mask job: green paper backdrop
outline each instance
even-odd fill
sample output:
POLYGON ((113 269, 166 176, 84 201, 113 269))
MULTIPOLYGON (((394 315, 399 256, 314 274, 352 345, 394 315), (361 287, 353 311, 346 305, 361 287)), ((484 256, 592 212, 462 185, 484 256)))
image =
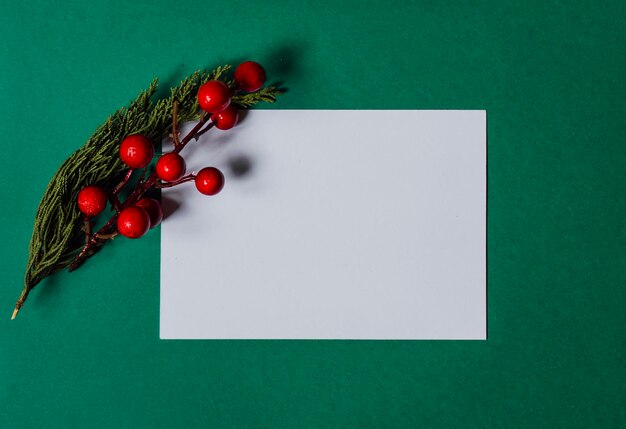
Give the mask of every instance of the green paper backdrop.
POLYGON ((626 427, 626 337, 625 118, 626 14, 624 2, 514 2, 310 1, 218 2, 118 1, 16 2, 2 0, 0 10, 0 131, 4 166, 0 169, 0 427, 12 428, 389 427, 555 427, 626 427), (484 109, 488 110, 488 300, 489 340, 472 342, 442 341, 387 342, 363 341, 159 341, 159 230, 138 241, 118 239, 74 274, 58 274, 35 289, 17 320, 8 320, 21 288, 34 214, 43 190, 56 169, 114 110, 128 102, 157 75, 168 86, 195 69, 252 58, 265 64, 271 80, 282 80, 289 89, 276 108, 363 109, 484 109))

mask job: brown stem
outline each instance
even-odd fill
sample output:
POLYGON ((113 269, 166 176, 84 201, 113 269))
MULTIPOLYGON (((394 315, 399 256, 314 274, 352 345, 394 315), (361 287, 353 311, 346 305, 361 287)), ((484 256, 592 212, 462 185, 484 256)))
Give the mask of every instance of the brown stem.
MULTIPOLYGON (((193 138, 197 136, 202 128, 211 117, 211 113, 204 113, 197 124, 194 127, 183 139, 180 143, 179 147, 174 149, 171 153, 179 153, 189 142, 193 138)), ((207 132, 203 130, 202 133, 207 132)))
POLYGON ((129 168, 121 182, 113 189, 112 194, 113 195, 115 195, 127 184, 131 177, 134 170, 129 168))
POLYGON ((211 122, 204 128, 197 133, 196 134, 194 137, 196 138, 196 140, 202 135, 211 129, 215 124, 214 122, 211 122))
POLYGON ((85 234, 85 243, 88 244, 90 239, 92 226, 91 223, 91 219, 87 216, 85 216, 85 221, 84 219, 85 224, 84 228, 85 234))
POLYGON ((175 148, 181 145, 179 138, 178 122, 177 115, 178 105, 178 101, 174 99, 172 109, 172 122, 173 120, 172 129, 172 138, 174 145, 175 148))
POLYGON ((24 303, 31 289, 27 288, 25 288, 22 292, 15 306, 14 310, 12 314, 11 320, 15 319, 20 309, 24 303))
POLYGON ((121 210, 121 204, 117 195, 112 194, 109 198, 109 199, 115 211, 118 212, 121 210))
POLYGON ((100 234, 96 233, 95 235, 97 239, 104 240, 113 239, 118 233, 116 232, 114 232, 110 234, 100 234))
POLYGON ((116 187, 114 188, 109 196, 109 199, 115 211, 119 213, 121 209, 121 204, 119 199, 118 194, 128 182, 130 179, 134 170, 129 168, 124 177, 116 187))
POLYGON ((176 181, 172 182, 158 182, 155 184, 155 188, 158 189, 168 188, 187 182, 195 180, 196 176, 193 174, 189 174, 176 181))

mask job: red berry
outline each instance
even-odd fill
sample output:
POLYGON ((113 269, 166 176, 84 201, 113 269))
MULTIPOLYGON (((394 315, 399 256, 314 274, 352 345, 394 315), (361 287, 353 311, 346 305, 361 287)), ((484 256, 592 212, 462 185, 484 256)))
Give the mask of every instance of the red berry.
POLYGON ((148 138, 142 135, 129 135, 123 140, 120 146, 120 157, 127 166, 134 169, 138 169, 146 167, 151 161, 154 155, 154 149, 152 144, 148 138))
POLYGON ((202 85, 199 89, 197 97, 200 107, 207 112, 217 112, 223 110, 230 104, 231 98, 231 94, 230 90, 226 84, 220 81, 215 80, 211 80, 202 85))
POLYGON ((260 89, 264 84, 266 78, 264 68, 259 64, 252 61, 247 61, 240 64, 235 71, 234 78, 237 86, 244 91, 249 92, 254 92, 260 89))
POLYGON ((220 192, 224 185, 224 177, 221 171, 214 167, 206 167, 199 171, 195 179, 195 185, 199 192, 206 195, 214 195, 220 192))
POLYGON ((87 216, 95 216, 102 212, 106 208, 107 202, 107 195, 103 189, 97 186, 93 185, 82 188, 78 194, 77 201, 79 210, 87 216))
POLYGON ((223 110, 212 115, 211 118, 217 128, 223 130, 227 130, 233 128, 237 124, 238 118, 238 110, 234 106, 230 105, 230 106, 223 110))
POLYGON ((161 223, 163 217, 163 213, 161 205, 156 199, 145 197, 147 198, 143 198, 136 203, 136 207, 143 208, 148 213, 150 221, 150 228, 154 228, 161 223))
POLYGON ((118 232, 126 237, 134 239, 142 236, 150 229, 150 218, 148 212, 143 208, 135 206, 124 208, 119 214, 117 222, 118 232))
POLYGON ((159 178, 164 181, 169 182, 173 182, 181 178, 184 174, 186 170, 186 166, 184 158, 176 153, 167 153, 160 157, 156 164, 156 171, 159 178))

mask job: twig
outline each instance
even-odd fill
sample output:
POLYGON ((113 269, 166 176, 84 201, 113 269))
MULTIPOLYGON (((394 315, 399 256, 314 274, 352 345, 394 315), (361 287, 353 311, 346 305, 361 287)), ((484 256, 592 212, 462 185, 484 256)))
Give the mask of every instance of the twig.
POLYGON ((196 140, 202 135, 211 129, 215 124, 215 122, 211 122, 204 128, 197 133, 196 134, 194 137, 196 140))
POLYGON ((154 185, 156 189, 160 189, 172 187, 183 183, 195 180, 196 176, 193 174, 189 174, 176 181, 172 182, 158 182, 154 185))
POLYGON ((172 107, 172 123, 173 121, 172 128, 172 138, 174 145, 175 149, 176 148, 181 145, 179 138, 178 121, 177 117, 178 105, 178 101, 174 99, 172 107))
POLYGON ((85 243, 88 244, 90 239, 92 226, 91 223, 91 219, 87 216, 85 216, 84 224, 85 238, 85 243))
POLYGON ((121 182, 111 191, 112 195, 117 195, 122 188, 126 185, 131 177, 134 170, 129 168, 121 182))
POLYGON ((95 236, 97 238, 103 240, 113 239, 118 233, 116 232, 114 232, 110 234, 100 234, 96 233, 95 236))

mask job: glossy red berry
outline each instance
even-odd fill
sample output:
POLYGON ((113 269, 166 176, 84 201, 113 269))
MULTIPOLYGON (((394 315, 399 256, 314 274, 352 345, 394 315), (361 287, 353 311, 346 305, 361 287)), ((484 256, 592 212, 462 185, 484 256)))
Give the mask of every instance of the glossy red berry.
POLYGON ((128 238, 136 239, 144 235, 150 229, 150 218, 148 212, 143 208, 135 206, 124 208, 119 214, 117 222, 117 226, 119 233, 128 238))
POLYGON ((230 104, 231 98, 231 94, 230 90, 226 84, 220 81, 215 80, 211 80, 202 85, 199 89, 197 97, 200 107, 207 112, 217 112, 223 110, 230 104))
POLYGON ((217 128, 223 130, 227 130, 233 128, 237 124, 238 118, 238 110, 234 106, 230 105, 225 109, 212 115, 211 118, 217 128))
POLYGON ((156 173, 161 180, 168 182, 173 182, 181 178, 184 174, 186 170, 186 166, 184 158, 176 153, 167 153, 160 157, 156 164, 156 173))
POLYGON ((199 192, 206 195, 214 195, 218 193, 223 189, 224 183, 224 177, 221 171, 214 167, 206 167, 199 171, 195 179, 195 185, 199 192))
POLYGON ((103 189, 98 186, 93 185, 82 188, 78 194, 77 201, 79 210, 87 216, 95 216, 102 212, 107 207, 107 195, 103 189))
POLYGON ((234 77, 237 87, 247 92, 254 92, 260 89, 264 85, 266 77, 263 67, 258 63, 251 61, 247 61, 240 64, 235 71, 234 77))
POLYGON ((142 135, 137 134, 128 136, 123 140, 120 146, 120 157, 127 166, 134 169, 138 169, 146 167, 151 161, 154 155, 154 147, 148 138, 142 135))
POLYGON ((145 197, 147 198, 143 198, 136 203, 136 206, 144 209, 148 213, 150 221, 150 228, 154 228, 161 223, 163 217, 163 213, 161 205, 156 199, 145 197))

